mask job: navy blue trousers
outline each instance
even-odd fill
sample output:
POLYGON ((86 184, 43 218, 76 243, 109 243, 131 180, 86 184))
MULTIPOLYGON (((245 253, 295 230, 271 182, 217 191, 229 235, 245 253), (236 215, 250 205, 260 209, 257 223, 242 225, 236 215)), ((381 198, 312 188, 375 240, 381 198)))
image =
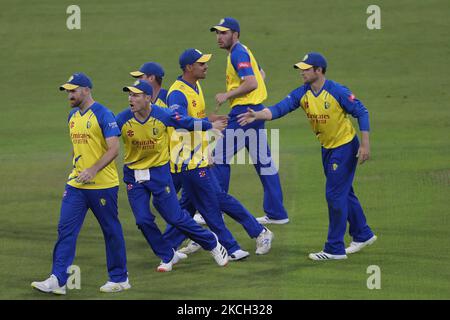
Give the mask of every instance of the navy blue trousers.
MULTIPOLYGON (((196 171, 189 174, 178 173, 172 175, 175 182, 175 187, 178 191, 183 185, 182 195, 180 201, 181 206, 187 209, 193 216, 197 208, 204 218, 206 223, 218 237, 220 242, 227 250, 229 254, 241 248, 224 223, 222 214, 216 215, 217 205, 219 210, 223 212, 242 225, 250 238, 255 238, 265 229, 248 210, 235 198, 224 191, 217 180, 212 170, 204 168, 189 171, 196 171), (196 183, 202 184, 202 188, 196 187, 196 183), (205 173, 200 173, 202 169, 205 173), (187 179, 188 183, 184 183, 187 179)), ((164 235, 170 240, 175 248, 179 246, 185 238, 178 232, 169 227, 164 235)))
POLYGON ((365 215, 359 201, 354 192, 352 185, 357 166, 358 159, 356 157, 359 147, 359 142, 356 136, 353 140, 348 143, 333 149, 322 148, 322 159, 324 171, 326 178, 326 199, 328 204, 329 216, 329 223, 328 238, 323 250, 329 254, 345 255, 345 249, 344 238, 347 226, 347 220, 349 223, 349 232, 355 242, 363 242, 371 238, 373 234, 370 228, 367 224, 365 215))
POLYGON ((66 185, 60 212, 60 218, 58 226, 58 239, 55 245, 53 253, 53 263, 52 272, 58 279, 60 286, 66 283, 68 278, 67 269, 73 262, 75 255, 77 237, 80 231, 88 210, 91 209, 99 223, 104 236, 106 251, 107 268, 109 276, 109 280, 115 282, 124 282, 127 278, 126 255, 126 249, 121 224, 118 218, 118 209, 117 205, 118 187, 103 189, 79 189, 66 185))
MULTIPOLYGON (((175 185, 183 188, 182 204, 191 208, 191 213, 195 212, 195 208, 201 213, 207 224, 214 233, 216 233, 222 245, 226 248, 228 253, 230 254, 241 248, 225 224, 221 213, 222 211, 238 222, 243 225, 250 237, 255 238, 262 232, 263 227, 239 201, 224 191, 220 186, 216 178, 209 167, 185 171, 177 174, 173 174, 175 185), (184 199, 189 199, 189 201, 183 200, 184 199)), ((164 236, 171 241, 174 247, 178 247, 185 238, 169 226, 164 236)))
POLYGON ((150 199, 153 194, 153 204, 166 222, 172 226, 185 237, 189 238, 200 244, 205 250, 212 250, 216 244, 216 240, 214 236, 210 231, 203 228, 194 221, 188 212, 182 209, 179 204, 176 191, 171 177, 169 163, 159 167, 150 168, 150 180, 140 183, 136 182, 134 176, 134 171, 124 165, 124 182, 127 183, 127 192, 129 202, 136 220, 136 224, 143 234, 153 251, 163 262, 167 263, 172 259, 174 254, 171 243, 164 239, 158 227, 155 222, 155 217, 151 211, 150 206, 150 199))
POLYGON ((223 138, 218 141, 216 147, 214 157, 215 166, 213 168, 215 174, 223 190, 228 193, 230 180, 230 161, 235 154, 244 147, 248 150, 254 164, 255 169, 263 186, 264 194, 263 208, 267 216, 272 219, 284 219, 289 218, 283 204, 283 195, 278 171, 271 157, 270 149, 267 142, 267 135, 262 131, 265 127, 265 121, 256 121, 241 127, 237 121, 237 115, 247 112, 247 108, 250 107, 257 112, 261 110, 265 107, 261 104, 259 105, 250 105, 234 106, 229 114, 228 125, 224 132, 223 138), (235 132, 236 129, 242 129, 244 134, 227 136, 227 132, 235 132), (256 132, 255 139, 250 140, 250 131, 256 132), (229 141, 231 136, 234 141, 229 141))

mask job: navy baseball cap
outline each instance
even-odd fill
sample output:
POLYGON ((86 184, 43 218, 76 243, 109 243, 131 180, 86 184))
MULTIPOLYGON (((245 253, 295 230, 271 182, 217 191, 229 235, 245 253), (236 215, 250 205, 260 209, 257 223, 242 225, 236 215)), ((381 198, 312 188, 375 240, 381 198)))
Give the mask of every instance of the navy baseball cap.
POLYGON ((235 19, 231 17, 226 17, 222 19, 221 20, 218 25, 216 25, 210 28, 210 31, 213 32, 217 30, 218 31, 225 31, 229 30, 234 31, 240 33, 240 29, 239 22, 235 19))
POLYGON ((59 88, 61 91, 66 90, 73 90, 79 87, 87 87, 92 89, 93 86, 91 81, 89 77, 86 75, 82 73, 73 73, 75 74, 71 75, 67 82, 60 86, 59 88))
POLYGON ((147 95, 152 96, 153 94, 153 90, 152 86, 147 83, 146 81, 142 80, 138 80, 132 85, 134 86, 127 86, 123 88, 123 92, 143 93, 147 95))
POLYGON ((194 62, 199 62, 203 63, 208 61, 212 58, 212 54, 204 54, 200 51, 196 49, 191 48, 186 50, 180 55, 179 60, 180 67, 184 70, 187 65, 190 65, 196 63, 194 62))
POLYGON ((160 64, 153 62, 147 62, 142 65, 138 71, 134 71, 129 73, 134 77, 139 77, 145 74, 148 75, 154 75, 158 77, 163 78, 165 74, 164 70, 160 64))
POLYGON ((311 52, 311 53, 306 54, 302 61, 295 64, 294 63, 294 68, 300 69, 302 70, 306 70, 314 66, 317 67, 327 68, 327 62, 324 56, 319 53, 315 52, 311 52))

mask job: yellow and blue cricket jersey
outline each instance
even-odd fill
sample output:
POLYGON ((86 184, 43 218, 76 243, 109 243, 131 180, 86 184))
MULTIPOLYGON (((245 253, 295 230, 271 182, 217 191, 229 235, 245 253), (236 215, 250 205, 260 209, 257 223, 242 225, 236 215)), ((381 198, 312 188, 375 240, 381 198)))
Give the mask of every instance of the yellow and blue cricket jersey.
POLYGON ((154 104, 161 107, 167 107, 166 101, 167 97, 168 90, 161 88, 158 95, 157 99, 151 104, 154 104))
MULTIPOLYGON (((196 131, 188 133, 180 133, 172 128, 168 130, 171 137, 170 145, 171 167, 171 172, 176 173, 184 171, 208 166, 208 135, 204 132, 200 132, 196 131)), ((205 101, 200 84, 197 82, 195 87, 183 80, 181 76, 172 84, 168 92, 167 104, 171 110, 175 110, 182 115, 187 115, 194 118, 201 119, 206 119, 205 101)))
MULTIPOLYGON (((182 128, 188 130, 194 130, 195 118, 184 116, 167 108, 161 107, 156 105, 152 105, 150 114, 146 120, 141 121, 136 118, 129 108, 118 114, 116 118, 119 129, 120 128, 125 146, 124 164, 130 169, 135 170, 139 170, 162 166, 169 161, 169 146, 170 138, 168 132, 168 127, 182 128)), ((201 130, 208 130, 212 128, 212 124, 206 121, 201 121, 201 130)))
POLYGON ((264 80, 257 62, 252 53, 247 47, 238 42, 232 49, 227 59, 226 78, 226 88, 227 92, 237 88, 241 85, 245 76, 250 76, 254 75, 258 84, 257 88, 246 95, 231 99, 230 104, 231 108, 237 105, 257 105, 262 103, 267 97, 267 91, 264 80))
POLYGON ((314 132, 324 148, 329 149, 335 148, 350 142, 355 137, 356 132, 347 114, 349 114, 358 119, 359 127, 361 131, 369 131, 369 115, 367 110, 363 104, 354 96, 348 88, 336 82, 330 80, 326 80, 321 90, 316 95, 312 90, 308 83, 294 90, 283 100, 269 108, 272 113, 272 119, 277 119, 294 110, 300 107, 304 110, 314 132))
POLYGON ((73 170, 69 176, 67 184, 76 188, 85 189, 103 189, 118 186, 119 183, 117 170, 114 160, 96 174, 93 180, 83 184, 76 181, 77 175, 84 170, 93 166, 104 154, 108 149, 107 144, 105 139, 114 136, 121 136, 113 113, 101 104, 96 102, 82 114, 78 107, 74 109, 69 113, 68 122, 70 135, 73 146, 73 170))

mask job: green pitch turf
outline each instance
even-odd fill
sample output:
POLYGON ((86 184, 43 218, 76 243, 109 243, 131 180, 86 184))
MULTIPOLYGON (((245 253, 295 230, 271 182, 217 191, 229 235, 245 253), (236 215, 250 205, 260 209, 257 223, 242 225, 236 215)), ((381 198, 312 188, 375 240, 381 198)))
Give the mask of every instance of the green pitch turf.
MULTIPOLYGON (((81 30, 68 31, 66 9, 73 1, 22 1, 2 0, 0 15, 0 151, 0 299, 450 299, 449 209, 450 181, 450 85, 449 2, 445 0, 419 1, 376 1, 381 9, 382 30, 368 30, 366 9, 373 1, 229 1, 218 3, 210 1, 75 1, 81 8, 81 30), (71 149, 66 122, 69 109, 66 96, 57 89, 73 72, 83 71, 92 77, 94 85, 94 98, 117 113, 127 106, 127 97, 120 89, 133 81, 128 73, 148 60, 159 61, 166 69, 165 88, 179 75, 178 56, 184 48, 195 47, 213 55, 203 87, 209 111, 213 110, 215 94, 224 90, 225 51, 218 49, 209 28, 227 14, 236 17, 241 23, 241 41, 250 47, 267 74, 268 105, 277 102, 300 84, 299 73, 291 67, 309 51, 321 51, 329 60, 328 77, 349 86, 370 110, 372 159, 358 169, 354 185, 371 226, 379 238, 375 245, 341 262, 317 263, 307 260, 307 253, 321 249, 325 240, 328 221, 319 143, 315 139, 301 110, 267 125, 280 130, 280 172, 285 202, 291 221, 288 225, 269 227, 275 234, 272 251, 266 256, 255 256, 255 244, 236 223, 227 218, 227 223, 243 247, 252 253, 249 259, 219 269, 206 252, 198 253, 176 266, 173 272, 162 274, 154 272, 159 261, 150 250, 135 224, 122 184, 119 195, 120 214, 127 246, 129 277, 133 287, 130 291, 113 295, 100 294, 98 288, 107 280, 104 245, 100 229, 92 214, 88 215, 78 240, 76 263, 81 269, 81 290, 71 290, 64 298, 45 295, 31 290, 30 282, 47 278, 50 268, 61 199, 71 162, 71 149), (368 290, 367 267, 378 265, 381 271, 381 290, 368 290)), ((233 166, 231 190, 257 217, 262 214, 262 189, 253 168, 248 166, 233 166)))

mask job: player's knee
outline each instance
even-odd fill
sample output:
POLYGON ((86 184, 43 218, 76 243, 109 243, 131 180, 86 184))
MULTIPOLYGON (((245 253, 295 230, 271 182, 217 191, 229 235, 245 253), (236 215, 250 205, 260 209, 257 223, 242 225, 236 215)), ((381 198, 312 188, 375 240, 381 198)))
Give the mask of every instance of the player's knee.
POLYGON ((59 237, 60 236, 64 236, 72 234, 76 229, 78 226, 77 224, 66 222, 67 223, 61 222, 59 222, 57 228, 59 237))
POLYGON ((144 217, 139 217, 137 218, 136 219, 136 226, 140 229, 142 230, 143 227, 148 226, 154 224, 154 219, 149 218, 151 217, 142 218, 144 217))
POLYGON ((341 207, 344 202, 344 201, 343 197, 337 194, 331 192, 327 192, 326 194, 326 198, 328 205, 332 208, 336 209, 341 207))
POLYGON ((187 215, 187 213, 182 213, 181 211, 174 214, 172 214, 165 217, 165 221, 166 220, 168 224, 175 226, 181 225, 185 219, 185 215, 187 215))

